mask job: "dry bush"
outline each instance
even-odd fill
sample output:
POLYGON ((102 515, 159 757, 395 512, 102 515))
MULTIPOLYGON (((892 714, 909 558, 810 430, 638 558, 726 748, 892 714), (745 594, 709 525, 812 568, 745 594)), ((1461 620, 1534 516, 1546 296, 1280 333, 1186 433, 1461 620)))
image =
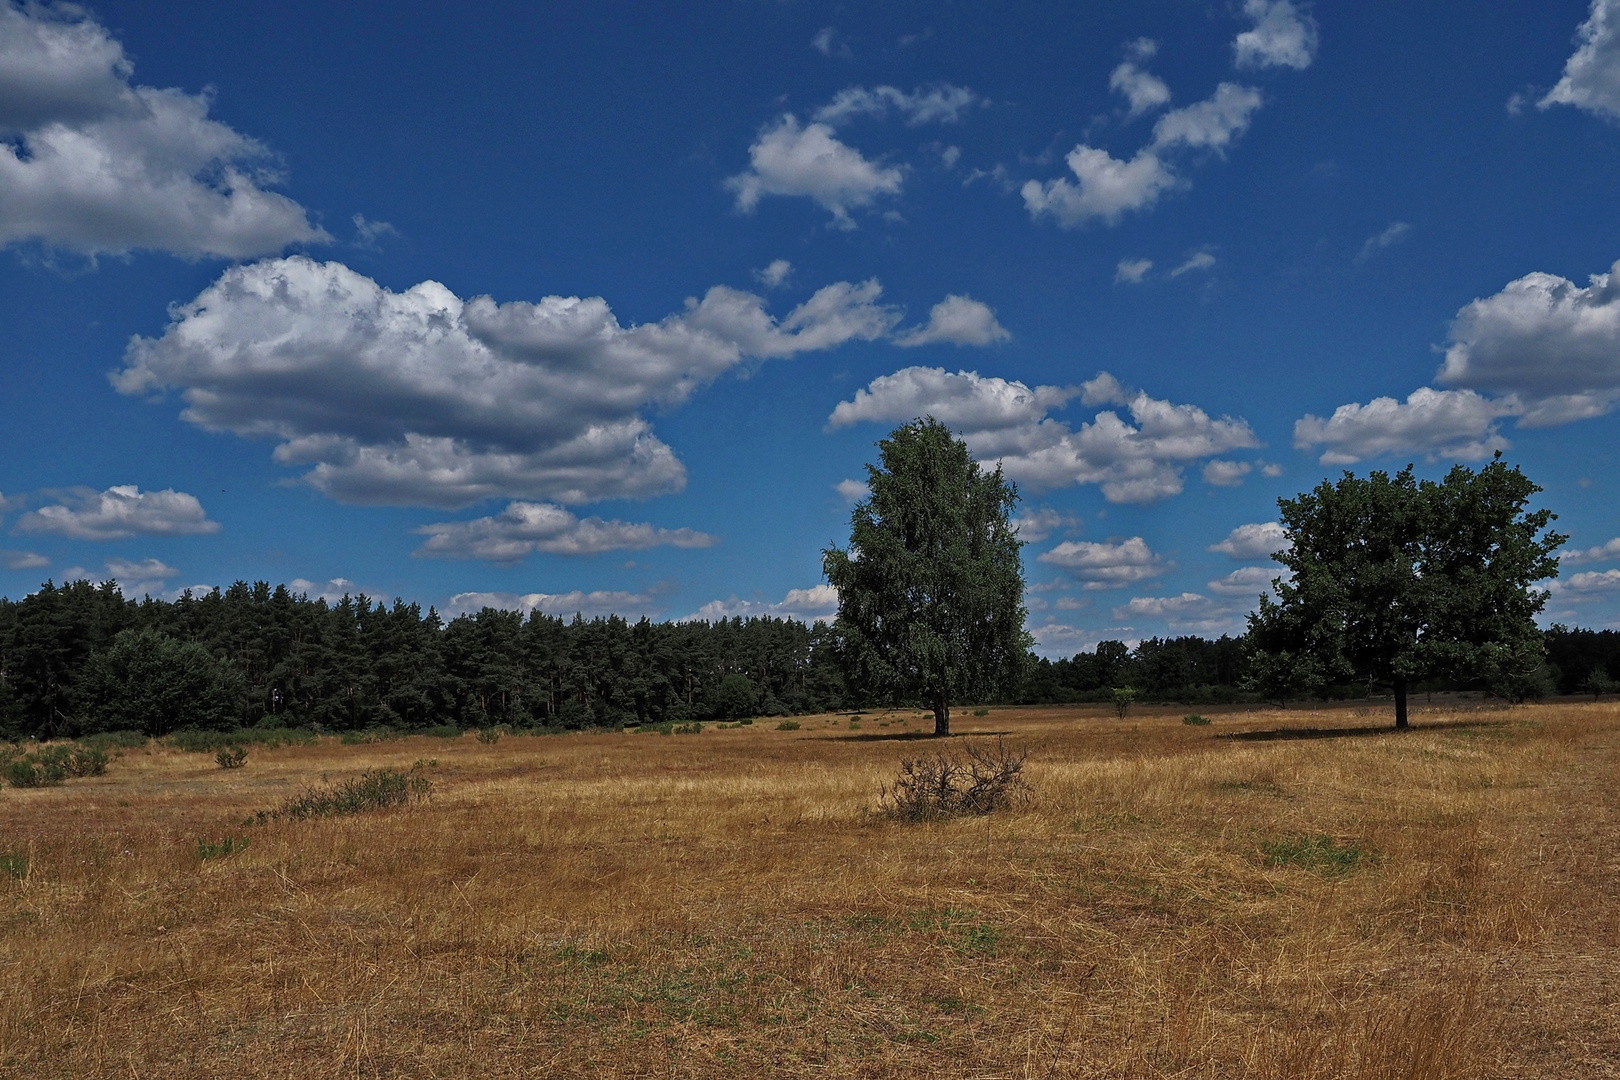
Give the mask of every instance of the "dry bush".
POLYGON ((1012 750, 999 737, 993 746, 968 744, 959 754, 947 751, 901 760, 900 771, 892 783, 880 787, 880 807, 885 814, 899 820, 918 821, 955 816, 987 814, 1007 807, 1027 794, 1030 787, 1021 775, 1028 753, 1026 749, 1012 750))

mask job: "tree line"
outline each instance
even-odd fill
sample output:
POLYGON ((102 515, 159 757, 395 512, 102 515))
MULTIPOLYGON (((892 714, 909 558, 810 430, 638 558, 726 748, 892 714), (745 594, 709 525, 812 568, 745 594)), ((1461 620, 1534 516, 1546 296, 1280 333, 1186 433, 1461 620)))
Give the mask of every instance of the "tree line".
MULTIPOLYGON (((0 599, 0 738, 46 738, 127 729, 158 736, 180 728, 311 727, 333 731, 391 728, 510 726, 562 730, 804 713, 912 703, 904 693, 887 697, 845 682, 849 645, 834 626, 772 617, 681 623, 523 614, 490 608, 448 620, 400 600, 389 606, 362 595, 327 603, 261 581, 170 601, 126 599, 115 582, 47 584, 21 600, 0 599)), ((1185 636, 1099 644, 1094 650, 1055 660, 1027 656, 1015 685, 990 699, 1004 703, 1057 703, 1107 700, 1113 687, 1132 686, 1147 698, 1202 703, 1261 700, 1245 638, 1185 636)), ((1546 660, 1536 692, 1608 692, 1620 670, 1620 633, 1555 627, 1545 634, 1546 660)), ((1347 683, 1322 690, 1329 697, 1378 692, 1376 684, 1347 683)), ((1413 686, 1418 691, 1489 685, 1433 681, 1413 686)))

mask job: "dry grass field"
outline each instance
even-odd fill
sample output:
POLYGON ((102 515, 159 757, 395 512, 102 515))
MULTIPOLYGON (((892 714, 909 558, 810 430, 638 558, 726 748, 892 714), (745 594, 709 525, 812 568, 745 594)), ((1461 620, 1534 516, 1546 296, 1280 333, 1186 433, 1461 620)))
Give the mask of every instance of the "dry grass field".
POLYGON ((158 746, 124 752, 102 776, 0 797, 0 1074, 14 1077, 1130 1077, 1315 1078, 1603 1077, 1620 1074, 1620 705, 1567 703, 1511 709, 1419 707, 1412 731, 1280 739, 1277 728, 1382 728, 1390 717, 1367 709, 1212 712, 1211 726, 1184 726, 1181 710, 1141 708, 1123 722, 1097 709, 997 709, 956 723, 1030 748, 1028 801, 991 817, 904 824, 876 814, 877 792, 904 756, 935 747, 898 738, 923 720, 807 718, 796 732, 767 723, 694 735, 606 734, 299 746, 253 750, 244 769, 158 746), (345 817, 243 823, 309 786, 421 761, 434 791, 418 805, 345 817), (199 854, 229 837, 246 850, 199 854))

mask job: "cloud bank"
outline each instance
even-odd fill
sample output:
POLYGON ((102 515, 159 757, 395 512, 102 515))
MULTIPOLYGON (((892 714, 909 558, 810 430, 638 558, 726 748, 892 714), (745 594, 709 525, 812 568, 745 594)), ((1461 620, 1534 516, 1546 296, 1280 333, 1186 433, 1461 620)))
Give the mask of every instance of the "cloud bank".
POLYGON ((695 548, 713 546, 717 538, 686 528, 670 530, 643 523, 634 523, 590 517, 582 520, 556 504, 515 501, 498 514, 465 522, 448 522, 425 525, 414 531, 428 538, 418 550, 417 555, 464 559, 483 559, 502 564, 514 564, 536 551, 565 555, 588 555, 620 550, 642 550, 660 546, 695 548))
POLYGON ((29 241, 89 255, 159 249, 185 257, 241 258, 278 251, 291 244, 330 240, 291 199, 266 189, 280 179, 265 146, 208 117, 212 95, 133 85, 133 67, 119 43, 77 6, 12 5, 0 3, 0 245, 29 241))
POLYGON ((719 285, 660 322, 623 326, 603 298, 547 297, 537 302, 462 299, 432 280, 397 293, 339 263, 292 257, 230 268, 190 303, 178 306, 161 337, 133 339, 112 382, 121 393, 146 396, 178 388, 185 403, 183 418, 206 429, 275 440, 275 460, 304 468, 303 480, 339 502, 460 508, 494 496, 570 504, 614 497, 645 497, 682 489, 685 468, 642 415, 647 408, 680 406, 700 387, 750 359, 782 358, 890 335, 901 312, 882 303, 877 281, 826 285, 780 320, 767 313, 762 297, 719 285))
POLYGON ((980 461, 999 463, 1009 477, 1036 489, 1097 483, 1108 500, 1117 503, 1150 503, 1183 491, 1185 465, 1236 449, 1258 447, 1258 440, 1245 420, 1228 418, 1213 419, 1196 406, 1172 404, 1126 388, 1105 372, 1080 387, 1036 386, 966 371, 951 374, 940 368, 911 367, 877 379, 835 408, 827 424, 831 430, 862 422, 894 422, 930 414, 957 431, 980 461), (1114 410, 1101 411, 1077 430, 1047 414, 1078 395, 1086 405, 1125 405, 1131 418, 1129 424, 1114 410))
POLYGON ((99 492, 83 487, 56 493, 57 501, 26 513, 18 521, 15 531, 33 534, 49 533, 80 540, 116 540, 138 536, 169 536, 211 534, 220 531, 219 523, 209 520, 198 499, 192 495, 170 489, 143 492, 135 485, 118 485, 99 492))

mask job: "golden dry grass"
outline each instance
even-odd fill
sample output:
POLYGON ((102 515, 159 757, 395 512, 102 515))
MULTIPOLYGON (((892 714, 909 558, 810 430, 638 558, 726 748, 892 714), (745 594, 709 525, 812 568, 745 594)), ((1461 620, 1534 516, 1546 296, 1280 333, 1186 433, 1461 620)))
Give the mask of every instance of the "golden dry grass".
POLYGON ((924 748, 870 717, 858 733, 818 717, 789 733, 770 725, 682 736, 614 734, 446 741, 253 749, 246 768, 225 772, 206 753, 128 751, 102 776, 53 789, 0 791, 0 852, 27 856, 25 876, 0 873, 0 1075, 39 1077, 637 1076, 1458 1078, 1615 1076, 1620 1070, 1620 709, 1608 704, 1563 704, 1498 711, 1418 710, 1415 731, 1321 739, 1223 739, 1280 725, 1383 726, 1382 714, 1226 711, 1208 728, 1181 725, 1181 710, 1143 710, 1122 723, 1094 709, 1001 709, 957 724, 1029 745, 1033 796, 1022 808, 984 818, 901 825, 870 813, 902 755, 924 748), (422 806, 344 818, 242 825, 308 784, 430 758, 434 795, 422 806), (1265 844, 1322 834, 1369 857, 1345 872, 1268 863, 1265 844), (197 842, 246 836, 246 852, 202 860, 197 842))

